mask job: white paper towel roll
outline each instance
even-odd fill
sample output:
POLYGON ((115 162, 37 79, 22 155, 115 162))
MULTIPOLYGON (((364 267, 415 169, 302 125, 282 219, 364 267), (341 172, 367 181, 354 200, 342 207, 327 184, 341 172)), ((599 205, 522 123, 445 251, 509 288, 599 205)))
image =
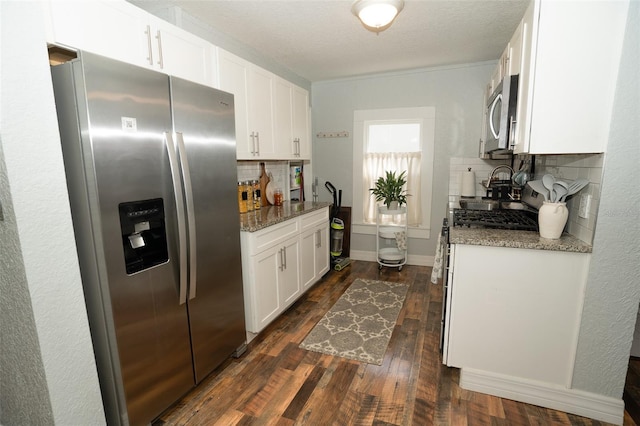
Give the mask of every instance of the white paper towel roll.
POLYGON ((475 197, 475 173, 469 169, 468 171, 462 172, 461 179, 461 188, 460 195, 464 197, 475 197))

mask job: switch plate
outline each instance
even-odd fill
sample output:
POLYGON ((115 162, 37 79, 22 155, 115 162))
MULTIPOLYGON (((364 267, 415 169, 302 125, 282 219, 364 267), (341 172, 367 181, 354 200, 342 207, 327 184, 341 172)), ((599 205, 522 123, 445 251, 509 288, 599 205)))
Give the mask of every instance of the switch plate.
POLYGON ((585 194, 581 195, 578 215, 579 217, 587 219, 589 215, 590 206, 591 202, 591 195, 589 194, 585 194))

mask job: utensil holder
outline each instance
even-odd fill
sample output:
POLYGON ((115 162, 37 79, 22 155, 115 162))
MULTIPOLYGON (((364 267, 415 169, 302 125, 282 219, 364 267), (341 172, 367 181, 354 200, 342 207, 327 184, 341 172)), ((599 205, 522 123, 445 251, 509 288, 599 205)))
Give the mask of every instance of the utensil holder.
POLYGON ((559 239, 562 234, 568 218, 568 209, 565 202, 552 202, 544 201, 542 206, 539 210, 538 217, 538 222, 540 237, 548 239, 559 239))

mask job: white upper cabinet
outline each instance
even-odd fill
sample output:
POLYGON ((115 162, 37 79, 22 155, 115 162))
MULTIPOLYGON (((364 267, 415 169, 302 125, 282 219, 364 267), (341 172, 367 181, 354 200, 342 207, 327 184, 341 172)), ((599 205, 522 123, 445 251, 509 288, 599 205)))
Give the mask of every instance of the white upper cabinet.
POLYGON ((276 148, 276 152, 281 153, 280 158, 287 159, 310 159, 311 155, 308 119, 309 119, 308 92, 300 87, 296 86, 281 78, 277 78, 274 83, 274 127, 276 148))
POLYGON ((522 31, 523 23, 521 22, 514 33, 507 47, 508 58, 507 62, 505 66, 505 74, 510 76, 515 75, 519 75, 522 63, 522 31))
POLYGON ((215 86, 216 81, 214 72, 217 68, 214 46, 206 41, 151 15, 131 4, 124 1, 52 1, 46 4, 50 21, 46 24, 48 42, 76 49, 84 50, 125 62, 152 69, 209 86, 215 86))
POLYGON ((255 159, 255 146, 254 139, 250 137, 248 118, 248 69, 250 65, 248 62, 222 49, 218 49, 218 59, 219 69, 220 89, 233 94, 234 95, 237 156, 238 159, 255 159))
POLYGON ((292 93, 293 89, 291 84, 285 80, 277 77, 274 81, 274 129, 276 144, 276 150, 282 158, 294 158, 296 150, 293 136, 292 117, 293 112, 292 105, 292 93))
POLYGON ((271 73, 257 66, 222 49, 218 49, 218 56, 220 84, 220 89, 234 94, 236 121, 237 158, 242 160, 265 159, 276 159, 273 124, 273 77, 271 73))
POLYGON ((520 71, 516 135, 514 149, 515 153, 548 154, 605 152, 606 148, 627 16, 628 2, 557 2, 534 0, 525 14, 522 24, 522 60, 520 71))
POLYGON ((219 76, 221 89, 234 94, 236 111, 237 159, 254 160, 269 159, 276 160, 311 159, 309 129, 309 117, 308 92, 269 72, 222 49, 218 49, 219 76))
POLYGON ((311 149, 310 125, 309 95, 308 91, 297 86, 293 86, 292 101, 292 111, 294 146, 294 158, 303 159, 311 159, 312 154, 311 149), (297 143, 297 152, 295 149, 297 143))
POLYGON ((248 118, 250 138, 253 142, 255 149, 254 158, 271 159, 278 159, 274 138, 274 124, 273 87, 274 76, 268 71, 254 65, 251 65, 248 70, 248 118))

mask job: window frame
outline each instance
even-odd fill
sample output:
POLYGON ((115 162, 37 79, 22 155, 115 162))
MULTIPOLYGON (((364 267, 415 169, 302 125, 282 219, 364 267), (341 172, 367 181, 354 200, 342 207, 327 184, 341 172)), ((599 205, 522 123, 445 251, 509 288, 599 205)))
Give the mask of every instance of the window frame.
POLYGON ((422 223, 419 227, 409 226, 409 238, 429 239, 431 232, 431 212, 433 185, 435 133, 435 107, 411 107, 407 108, 398 108, 359 110, 354 110, 353 151, 353 173, 352 178, 353 188, 352 229, 354 233, 376 235, 376 225, 364 223, 363 213, 364 197, 371 193, 362 194, 362 180, 365 150, 365 136, 367 132, 364 124, 372 121, 387 122, 412 120, 421 122, 421 140, 422 146, 421 173, 421 193, 422 223))

